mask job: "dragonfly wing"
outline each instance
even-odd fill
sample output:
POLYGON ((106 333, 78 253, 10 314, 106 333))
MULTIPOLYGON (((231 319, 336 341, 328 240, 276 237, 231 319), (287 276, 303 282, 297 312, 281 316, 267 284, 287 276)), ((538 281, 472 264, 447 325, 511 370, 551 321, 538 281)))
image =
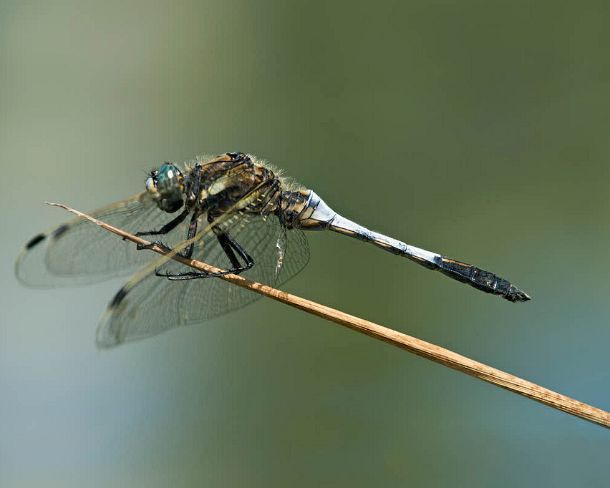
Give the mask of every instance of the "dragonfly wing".
POLYGON ((283 232, 282 240, 285 258, 281 264, 280 270, 274 285, 278 286, 286 282, 291 279, 303 270, 308 263, 310 258, 310 253, 307 238, 304 232, 299 229, 286 229, 283 225, 279 232, 283 232))
MULTIPOLYGON (((115 296, 98 328, 97 343, 100 348, 112 347, 124 342, 142 339, 176 327, 204 321, 243 307, 259 299, 261 295, 231 284, 217 277, 212 277, 187 280, 170 280, 153 272, 128 282, 115 296)), ((254 260, 254 267, 241 273, 244 277, 273 286, 286 281, 303 269, 309 258, 309 251, 305 237, 300 230, 287 230, 274 215, 267 217, 238 215, 229 220, 225 228, 254 260)), ((231 264, 212 232, 208 232, 196 243, 193 258, 223 269, 231 269, 231 264)), ((165 264, 162 259, 157 271, 175 273, 193 270, 174 261, 165 264)))
MULTIPOLYGON (((253 259, 254 267, 244 271, 240 275, 253 281, 273 286, 277 286, 293 277, 303 269, 309 260, 309 250, 306 237, 301 230, 288 230, 281 224, 275 215, 264 218, 257 216, 249 216, 239 220, 236 225, 231 225, 228 231, 235 241, 240 244, 253 259)), ((181 324, 192 324, 216 317, 241 308, 263 297, 249 290, 237 286, 218 278, 205 278, 187 281, 187 287, 180 296, 179 305, 181 324), (206 286, 205 291, 201 289, 202 285, 206 286)), ((201 249, 195 259, 222 269, 231 269, 231 264, 219 245, 215 242, 208 244, 209 253, 201 249)))
MULTIPOLYGON (((25 285, 36 287, 47 287, 88 284, 118 276, 130 274, 133 270, 151 260, 151 255, 137 250, 134 244, 123 240, 79 217, 64 223, 34 237, 25 246, 18 258, 15 267, 16 276, 25 285)), ((89 213, 98 219, 132 233, 157 229, 170 220, 172 216, 160 210, 146 192, 125 199, 89 213)), ((186 234, 185 227, 180 226, 172 232, 172 239, 183 239, 186 234)))

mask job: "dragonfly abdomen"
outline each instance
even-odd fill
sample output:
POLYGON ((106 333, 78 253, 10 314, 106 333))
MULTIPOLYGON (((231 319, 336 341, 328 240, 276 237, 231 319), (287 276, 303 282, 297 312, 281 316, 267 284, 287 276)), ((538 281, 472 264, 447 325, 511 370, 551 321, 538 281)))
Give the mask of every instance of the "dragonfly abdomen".
POLYGON ((469 285, 481 291, 500 296, 512 302, 531 300, 527 294, 513 285, 507 280, 475 266, 465 263, 413 246, 376 232, 369 230, 342 217, 338 214, 329 226, 331 230, 363 240, 370 242, 391 253, 403 256, 429 269, 437 270, 446 276, 469 285))
POLYGON ((433 252, 427 251, 364 228, 356 224, 352 225, 344 218, 338 216, 330 226, 330 229, 368 241, 388 251, 408 258, 429 269, 437 270, 446 276, 469 285, 481 291, 500 296, 512 302, 531 300, 529 296, 524 292, 510 283, 509 281, 481 268, 446 257, 433 252))
POLYGON ((283 192, 283 203, 281 207, 282 216, 288 227, 296 227, 308 230, 329 230, 371 243, 389 252, 406 257, 429 269, 436 270, 451 278, 469 285, 484 292, 500 296, 512 302, 530 300, 529 296, 506 280, 492 273, 469 264, 454 260, 443 256, 405 243, 364 227, 346 218, 335 212, 314 192, 310 190, 303 190, 299 192, 283 192))

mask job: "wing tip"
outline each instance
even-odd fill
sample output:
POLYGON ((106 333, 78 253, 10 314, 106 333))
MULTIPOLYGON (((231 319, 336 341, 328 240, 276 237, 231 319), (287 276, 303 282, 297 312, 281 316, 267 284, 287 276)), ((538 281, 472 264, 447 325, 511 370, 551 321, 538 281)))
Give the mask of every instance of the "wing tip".
POLYGON ((111 300, 96 330, 96 345, 98 349, 109 349, 119 345, 125 341, 123 329, 115 320, 117 311, 121 311, 122 307, 126 305, 125 298, 130 290, 129 286, 123 285, 116 293, 111 300))
POLYGON ((31 249, 40 243, 47 238, 48 234, 44 233, 39 233, 30 239, 25 245, 25 250, 29 250, 31 249))
POLYGON ((117 308, 121 303, 127 294, 127 291, 125 287, 121 287, 114 296, 111 301, 108 307, 110 311, 117 308))
POLYGON ((31 252, 34 248, 39 249, 38 246, 41 242, 45 241, 49 234, 47 233, 39 233, 32 237, 23 247, 16 259, 14 265, 14 274, 18 282, 22 285, 31 288, 49 288, 53 286, 42 281, 38 281, 28 276, 27 268, 32 266, 27 256, 31 256, 31 252))
POLYGON ((112 321, 114 309, 110 303, 97 328, 95 340, 96 346, 99 350, 105 350, 110 349, 122 343, 119 333, 116 331, 112 321))

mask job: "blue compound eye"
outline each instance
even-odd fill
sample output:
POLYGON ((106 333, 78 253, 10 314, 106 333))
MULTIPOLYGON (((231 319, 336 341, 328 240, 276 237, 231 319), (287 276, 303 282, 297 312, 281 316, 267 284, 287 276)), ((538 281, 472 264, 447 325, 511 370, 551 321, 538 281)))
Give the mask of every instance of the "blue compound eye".
POLYGON ((183 206, 183 176, 178 167, 170 163, 165 163, 159 167, 158 171, 152 173, 146 182, 146 187, 148 191, 154 195, 160 209, 166 212, 172 213, 179 209, 183 206))
POLYGON ((178 181, 182 179, 182 174, 180 171, 175 165, 169 163, 165 163, 161 165, 156 176, 157 184, 157 188, 159 189, 164 186, 170 186, 180 182, 178 181))

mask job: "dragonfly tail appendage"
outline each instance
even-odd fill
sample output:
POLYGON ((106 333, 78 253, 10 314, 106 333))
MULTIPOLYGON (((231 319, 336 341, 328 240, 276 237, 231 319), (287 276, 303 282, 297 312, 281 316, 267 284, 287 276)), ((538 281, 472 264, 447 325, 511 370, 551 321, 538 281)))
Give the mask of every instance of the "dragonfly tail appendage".
POLYGON ((521 302, 530 300, 531 298, 528 294, 513 285, 508 281, 490 272, 483 270, 472 265, 444 257, 441 257, 437 262, 439 271, 447 276, 470 285, 484 292, 494 294, 513 302, 521 302))

